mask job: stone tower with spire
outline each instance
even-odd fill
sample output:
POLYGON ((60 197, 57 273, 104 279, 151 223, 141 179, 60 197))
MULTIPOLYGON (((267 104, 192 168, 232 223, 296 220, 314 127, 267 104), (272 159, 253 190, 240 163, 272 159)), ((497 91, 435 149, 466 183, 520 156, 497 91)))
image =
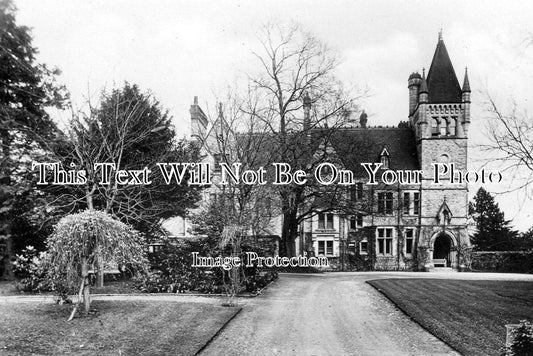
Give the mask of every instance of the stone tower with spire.
POLYGON ((426 78, 425 69, 421 77, 418 73, 412 73, 408 80, 409 96, 409 124, 415 135, 420 169, 425 173, 420 187, 420 223, 418 235, 418 249, 420 255, 427 255, 426 259, 419 259, 420 267, 431 267, 435 260, 441 261, 446 258, 447 267, 459 267, 461 250, 470 245, 467 229, 468 203, 468 188, 466 183, 451 184, 448 179, 450 171, 442 180, 441 184, 434 184, 435 163, 447 164, 451 168, 452 163, 456 171, 467 172, 468 132, 470 121, 470 87, 466 69, 462 88, 460 85, 441 34, 439 33, 437 46, 426 78))

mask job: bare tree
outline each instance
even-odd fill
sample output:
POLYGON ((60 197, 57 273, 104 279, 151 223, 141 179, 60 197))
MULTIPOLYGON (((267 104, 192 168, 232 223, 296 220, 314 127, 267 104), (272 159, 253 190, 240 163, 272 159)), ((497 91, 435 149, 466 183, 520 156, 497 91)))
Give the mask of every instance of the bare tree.
POLYGON ((483 150, 489 153, 491 162, 498 162, 501 171, 511 175, 513 179, 513 186, 508 191, 513 191, 524 190, 526 194, 533 181, 533 119, 525 110, 521 109, 514 101, 509 110, 501 110, 492 97, 487 93, 487 99, 489 118, 487 126, 488 134, 487 132, 488 143, 480 145, 483 150))
MULTIPOLYGON (((242 110, 243 99, 230 92, 224 100, 224 106, 221 102, 216 109, 216 116, 210 120, 212 124, 208 133, 202 139, 203 147, 208 156, 214 159, 213 166, 214 171, 213 186, 210 191, 212 198, 204 209, 193 217, 196 232, 203 234, 208 231, 217 242, 218 248, 234 257, 242 257, 242 244, 255 243, 260 236, 269 235, 273 223, 271 217, 278 214, 275 201, 278 195, 271 185, 261 184, 259 180, 267 178, 261 172, 261 167, 267 167, 271 161, 271 156, 265 148, 272 143, 264 122, 242 110), (237 176, 233 179, 228 172, 232 172, 237 176)), ((235 295, 241 291, 244 278, 244 268, 234 267, 228 271, 222 271, 224 284, 229 305, 235 304, 235 295)))
MULTIPOLYGON (((267 150, 275 161, 287 163, 294 169, 301 169, 309 174, 329 155, 327 147, 331 134, 347 123, 350 111, 354 110, 357 97, 350 96, 336 78, 334 72, 339 63, 336 53, 315 37, 296 26, 265 25, 262 29, 260 36, 261 51, 253 53, 258 61, 260 69, 259 73, 249 75, 249 98, 240 109, 261 121, 266 129, 264 133, 272 141, 267 150)), ((310 181, 308 185, 281 185, 277 187, 283 219, 282 234, 283 254, 290 256, 296 254, 294 243, 298 233, 298 225, 305 219, 325 208, 323 202, 318 206, 314 203, 326 194, 310 181)))

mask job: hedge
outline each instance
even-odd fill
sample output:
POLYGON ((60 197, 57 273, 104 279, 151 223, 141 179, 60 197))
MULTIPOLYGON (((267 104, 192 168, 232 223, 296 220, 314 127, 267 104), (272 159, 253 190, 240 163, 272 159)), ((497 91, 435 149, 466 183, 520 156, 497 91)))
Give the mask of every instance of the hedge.
POLYGON ((533 251, 493 251, 489 252, 472 252, 471 256, 472 260, 471 267, 473 271, 507 272, 512 273, 533 273, 533 251))

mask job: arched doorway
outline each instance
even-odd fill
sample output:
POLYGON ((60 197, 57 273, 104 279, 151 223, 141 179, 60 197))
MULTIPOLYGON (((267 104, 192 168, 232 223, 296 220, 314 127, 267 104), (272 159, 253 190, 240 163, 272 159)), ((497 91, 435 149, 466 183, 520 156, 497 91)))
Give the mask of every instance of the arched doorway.
MULTIPOLYGON (((439 261, 445 260, 445 267, 451 267, 452 258, 451 254, 453 241, 451 239, 448 235, 444 233, 440 233, 434 241, 433 248, 433 258, 434 262, 439 261)), ((442 265, 439 263, 440 267, 442 265)))

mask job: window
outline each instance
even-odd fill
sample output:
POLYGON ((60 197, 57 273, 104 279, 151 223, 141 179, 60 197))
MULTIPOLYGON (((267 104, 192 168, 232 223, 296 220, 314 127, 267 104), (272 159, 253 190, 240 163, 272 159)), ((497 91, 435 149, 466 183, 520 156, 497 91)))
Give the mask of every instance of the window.
POLYGON ((378 213, 379 213, 383 214, 385 210, 385 193, 381 192, 379 193, 378 194, 378 213))
POLYGON ((382 168, 388 169, 389 167, 389 158, 386 156, 381 156, 381 160, 382 168))
POLYGON ((148 252, 151 253, 155 253, 162 252, 163 250, 163 245, 159 245, 155 244, 156 245, 149 245, 148 248, 148 252))
POLYGON ((448 125, 447 130, 447 135, 453 135, 453 136, 457 135, 456 128, 457 117, 452 117, 447 121, 448 125))
POLYGON ((440 134, 440 127, 438 118, 433 118, 432 121, 432 136, 439 136, 440 134))
POLYGON ((406 192, 405 192, 403 196, 403 212, 405 215, 409 215, 410 213, 410 193, 406 192))
POLYGON ((449 131, 449 120, 446 118, 442 118, 441 123, 442 124, 440 127, 440 135, 443 136, 447 135, 449 134, 448 129, 449 131))
POLYGON ((438 161, 440 163, 448 163, 450 160, 449 156, 447 155, 449 154, 443 154, 439 156, 438 161))
POLYGON ((355 186, 350 189, 350 200, 352 201, 356 201, 362 199, 363 195, 363 183, 358 182, 355 186))
POLYGON ((356 185, 356 198, 358 199, 362 199, 363 197, 363 183, 359 182, 357 182, 356 185))
POLYGON ((404 192, 403 195, 403 214, 406 215, 419 215, 419 209, 420 193, 418 192, 404 192))
POLYGON ((357 192, 355 187, 352 187, 350 190, 350 200, 353 202, 357 201, 357 192))
POLYGON ((393 228, 378 228, 377 231, 378 236, 377 237, 377 255, 393 255, 393 228))
POLYGON ((380 155, 380 162, 382 166, 382 168, 387 169, 389 168, 389 156, 390 156, 386 148, 387 147, 384 147, 380 155))
POLYGON ((363 215, 360 213, 359 212, 356 216, 352 216, 350 219, 350 229, 352 229, 352 230, 363 226, 363 215))
POLYGON ((324 255, 325 253, 325 241, 318 241, 318 255, 324 255))
POLYGON ((319 213, 318 216, 318 228, 320 229, 324 229, 325 227, 325 214, 323 213, 319 213))
POLYGON ((318 216, 318 228, 321 229, 333 229, 334 225, 333 214, 323 213, 319 213, 318 216))
POLYGON ((405 230, 405 251, 407 255, 411 255, 413 252, 414 231, 414 229, 410 228, 405 230))
POLYGON ((333 255, 333 241, 326 241, 326 254, 329 255, 333 255))
POLYGON ((331 240, 319 240, 321 241, 317 241, 318 245, 318 255, 333 255, 333 241, 331 240))
POLYGON ((367 254, 368 252, 368 241, 364 240, 360 242, 359 247, 359 253, 362 254, 367 254))
POLYGON ((414 196, 413 201, 413 214, 415 215, 419 215, 420 207, 420 193, 416 192, 414 192, 413 195, 414 196))
POLYGON ((363 225, 363 215, 360 213, 358 213, 356 217, 356 223, 357 227, 362 227, 363 225))
POLYGON ((393 193, 391 192, 379 192, 378 195, 378 213, 383 214, 392 214, 393 212, 393 193))

